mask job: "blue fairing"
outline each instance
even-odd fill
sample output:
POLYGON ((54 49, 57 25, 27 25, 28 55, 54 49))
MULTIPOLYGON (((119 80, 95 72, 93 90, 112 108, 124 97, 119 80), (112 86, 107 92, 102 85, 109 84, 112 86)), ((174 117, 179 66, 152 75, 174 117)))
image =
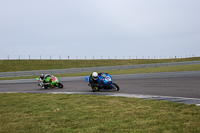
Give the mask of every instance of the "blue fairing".
MULTIPOLYGON (((103 86, 101 86, 105 89, 109 89, 113 87, 111 86, 113 83, 111 75, 104 73, 105 77, 105 78, 101 75, 100 77, 99 75, 98 83, 102 82, 103 80, 103 86)), ((89 76, 86 76, 85 78, 86 82, 89 82, 89 76)))
POLYGON ((89 76, 86 76, 85 78, 86 82, 89 82, 89 76))

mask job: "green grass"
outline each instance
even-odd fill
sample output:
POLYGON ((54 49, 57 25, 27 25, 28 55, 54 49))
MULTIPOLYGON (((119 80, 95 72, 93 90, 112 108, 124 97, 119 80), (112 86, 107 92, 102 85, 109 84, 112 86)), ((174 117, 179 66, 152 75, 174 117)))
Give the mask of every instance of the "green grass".
POLYGON ((200 108, 195 105, 187 105, 165 101, 151 100, 145 100, 133 98, 103 96, 82 95, 52 94, 14 93, 0 93, 0 133, 36 132, 38 133, 63 132, 79 132, 90 133, 97 132, 95 133, 109 132, 148 132, 153 133, 157 132, 168 133, 174 132, 181 133, 187 133, 191 132, 195 133, 200 132, 200 108))
MULTIPOLYGON (((123 74, 128 74, 145 73, 151 73, 168 72, 185 71, 200 71, 200 64, 192 64, 194 65, 189 65, 173 66, 160 67, 148 68, 131 69, 119 70, 117 70, 103 71, 106 72, 112 75, 123 74)), ((83 73, 76 73, 60 74, 55 74, 55 76, 60 77, 67 77, 82 76, 86 76, 92 73, 90 72, 87 72, 83 73)), ((22 79, 29 79, 38 77, 39 75, 38 76, 34 76, 18 77, 12 77, 4 78, 0 78, 0 80, 5 80, 22 79)))
POLYGON ((144 59, 126 60, 0 60, 0 72, 22 71, 37 70, 57 69, 78 68, 92 67, 109 66, 114 66, 127 65, 144 64, 161 63, 176 62, 191 61, 195 61, 200 60, 200 56, 195 58, 176 59, 144 59))

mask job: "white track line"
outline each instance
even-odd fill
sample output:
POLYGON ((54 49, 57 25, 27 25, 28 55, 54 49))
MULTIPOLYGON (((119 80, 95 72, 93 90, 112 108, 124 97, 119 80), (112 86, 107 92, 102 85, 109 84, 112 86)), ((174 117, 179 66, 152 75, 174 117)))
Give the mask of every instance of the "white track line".
POLYGON ((57 94, 81 94, 94 95, 111 96, 124 97, 128 97, 144 99, 151 99, 167 101, 182 103, 187 104, 194 104, 198 106, 200 106, 200 99, 196 98, 192 98, 178 97, 167 96, 151 95, 134 94, 115 93, 108 93, 92 92, 43 92, 39 91, 41 92, 30 91, 24 92, 26 91, 23 91, 19 92, 0 92, 1 93, 40 93, 57 94))

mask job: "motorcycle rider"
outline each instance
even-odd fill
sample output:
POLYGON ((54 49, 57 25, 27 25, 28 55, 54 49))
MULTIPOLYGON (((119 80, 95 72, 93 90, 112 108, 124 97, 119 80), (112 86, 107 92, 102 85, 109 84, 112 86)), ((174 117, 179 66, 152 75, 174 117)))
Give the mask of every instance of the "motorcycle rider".
POLYGON ((48 79, 46 78, 48 77, 52 77, 54 75, 46 74, 45 73, 44 80, 48 79))
POLYGON ((93 72, 89 77, 89 84, 92 86, 95 84, 99 83, 97 82, 99 77, 98 78, 98 73, 97 72, 93 72))
POLYGON ((103 81, 100 81, 100 83, 98 83, 99 76, 103 76, 105 79, 104 75, 106 74, 102 73, 93 72, 89 77, 89 85, 91 85, 92 89, 95 90, 94 85, 95 84, 100 85, 100 87, 103 83, 103 81))
POLYGON ((40 84, 38 85, 42 86, 43 89, 44 87, 43 83, 49 83, 50 85, 51 81, 51 80, 48 82, 46 82, 47 77, 53 77, 49 74, 41 74, 39 78, 40 84))
POLYGON ((42 80, 44 82, 47 77, 51 77, 51 75, 49 74, 41 74, 39 78, 41 82, 42 80))

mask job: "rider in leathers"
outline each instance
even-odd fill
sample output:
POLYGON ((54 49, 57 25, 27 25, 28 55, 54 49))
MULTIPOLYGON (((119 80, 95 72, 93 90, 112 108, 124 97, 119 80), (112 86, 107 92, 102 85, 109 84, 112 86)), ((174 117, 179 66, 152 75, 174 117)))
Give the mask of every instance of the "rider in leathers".
MULTIPOLYGON (((45 80, 47 77, 52 77, 50 76, 52 75, 48 74, 43 75, 45 74, 41 74, 39 78, 39 80, 43 83, 46 83, 45 80)), ((48 83, 50 84, 51 83, 51 79, 48 83)), ((44 86, 41 87, 44 88, 44 86)), ((43 85, 44 84, 42 84, 42 85, 43 85)))
POLYGON ((99 83, 98 84, 99 75, 100 77, 102 73, 93 72, 89 77, 89 83, 94 91, 95 90, 94 86, 95 87, 94 85, 96 84, 101 85, 103 84, 103 81, 99 83))

